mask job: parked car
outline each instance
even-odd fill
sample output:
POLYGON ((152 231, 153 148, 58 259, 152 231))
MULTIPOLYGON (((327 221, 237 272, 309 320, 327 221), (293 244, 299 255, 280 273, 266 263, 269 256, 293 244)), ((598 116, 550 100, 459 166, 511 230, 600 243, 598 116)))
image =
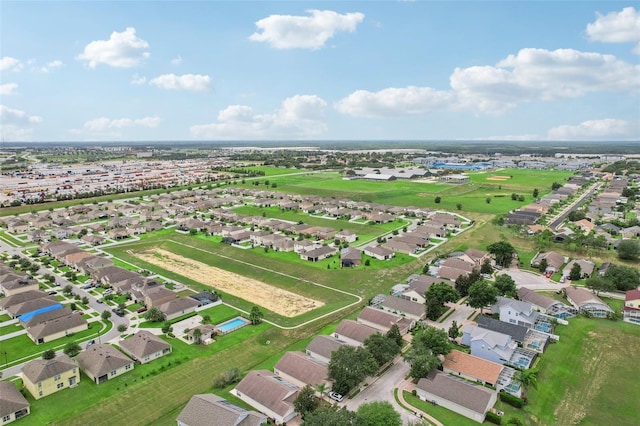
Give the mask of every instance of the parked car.
POLYGON ((142 307, 136 310, 138 311, 135 312, 139 313, 142 313, 147 311, 147 308, 146 307, 142 307))
POLYGON ((88 342, 87 341, 86 348, 88 348, 92 345, 96 343, 95 340, 92 340, 88 342))
POLYGON ((343 395, 333 391, 332 391, 328 394, 330 398, 338 402, 340 402, 344 399, 343 395))
POLYGON ((112 311, 115 314, 120 317, 123 317, 125 314, 125 312, 120 309, 116 308, 113 308, 112 311))
POLYGON ((92 287, 94 286, 90 285, 86 285, 82 288, 86 290, 93 288, 92 287))
POLYGON ((110 288, 106 289, 103 293, 105 295, 111 294, 114 291, 110 288))
POLYGON ((102 304, 103 302, 103 300, 102 299, 98 299, 95 301, 99 304, 102 304))
POLYGON ((50 291, 49 290, 48 295, 56 295, 57 293, 57 291, 50 291))

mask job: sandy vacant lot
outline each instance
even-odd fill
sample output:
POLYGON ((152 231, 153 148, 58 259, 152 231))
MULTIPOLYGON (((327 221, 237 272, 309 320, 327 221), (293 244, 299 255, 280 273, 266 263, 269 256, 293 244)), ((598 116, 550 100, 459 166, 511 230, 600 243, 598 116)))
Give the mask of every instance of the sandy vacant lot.
POLYGON ((270 285, 262 282, 214 267, 205 264, 176 254, 166 250, 156 248, 132 254, 147 262, 161 267, 165 269, 234 296, 241 298, 285 317, 294 317, 324 305, 324 303, 270 285))

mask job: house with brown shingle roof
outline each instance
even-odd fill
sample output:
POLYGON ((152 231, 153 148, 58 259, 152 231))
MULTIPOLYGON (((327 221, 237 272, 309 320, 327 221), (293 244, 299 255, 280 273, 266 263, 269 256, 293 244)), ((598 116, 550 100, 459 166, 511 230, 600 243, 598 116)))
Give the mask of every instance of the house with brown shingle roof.
POLYGON ((346 319, 341 321, 334 331, 334 337, 352 346, 362 346, 365 340, 372 335, 380 332, 375 328, 350 320, 346 319))
POLYGON ((130 371, 134 370, 134 361, 110 345, 106 344, 93 344, 88 348, 81 352, 77 357, 77 361, 81 370, 93 381, 97 384, 101 384, 108 380, 130 371))
POLYGON ((348 343, 338 339, 333 336, 325 335, 318 335, 308 344, 305 351, 307 355, 319 362, 325 364, 329 363, 332 353, 340 347, 348 343))
POLYGON ((457 379, 443 373, 434 370, 425 378, 420 379, 416 387, 418 397, 424 401, 428 401, 446 408, 479 423, 483 423, 487 412, 492 408, 497 399, 497 393, 480 385, 473 385, 461 379, 457 379))
POLYGON ((297 415, 293 404, 299 392, 299 388, 274 374, 265 370, 253 370, 248 373, 246 377, 230 392, 260 412, 275 420, 276 424, 280 424, 288 422, 297 415))
POLYGON ((587 312, 592 316, 598 318, 605 318, 615 312, 595 294, 591 291, 570 286, 565 288, 567 299, 579 312, 583 313, 587 312))
POLYGON ((327 366, 319 363, 301 352, 293 351, 295 352, 286 352, 274 366, 274 373, 285 380, 300 387, 307 385, 314 387, 319 384, 323 383, 328 387, 330 387, 328 376, 328 371, 327 366))
POLYGON ((546 259, 547 263, 547 271, 555 273, 560 270, 560 268, 565 261, 564 256, 555 252, 551 251, 551 252, 538 253, 531 261, 531 267, 539 267, 541 259, 546 259))
POLYGON ((76 386, 80 381, 80 374, 77 364, 67 355, 61 354, 50 360, 39 359, 35 359, 25 364, 21 370, 23 382, 24 386, 32 395, 36 400, 64 389, 76 386))
POLYGON ((425 305, 401 298, 388 295, 380 305, 381 309, 407 317, 417 321, 424 319, 425 315, 425 305))
POLYGON ((150 362, 165 355, 171 354, 172 346, 161 338, 145 330, 140 330, 138 333, 120 342, 120 347, 122 351, 133 359, 143 364, 150 362))
POLYGON ((415 321, 412 321, 399 315, 369 306, 366 306, 359 314, 357 318, 357 322, 374 328, 383 333, 388 332, 393 325, 398 326, 401 334, 404 334, 415 325, 415 321))
POLYGON ((161 312, 165 315, 165 319, 168 321, 178 317, 195 311, 195 309, 201 305, 201 303, 194 299, 189 297, 184 297, 180 298, 174 298, 158 306, 161 312))
POLYGON ((595 263, 584 259, 574 259, 569 262, 565 267, 562 272, 564 277, 569 277, 571 273, 571 269, 573 268, 573 265, 578 264, 580 267, 580 278, 586 278, 590 277, 593 273, 595 268, 595 263))
POLYGON ((82 316, 76 313, 71 313, 71 314, 55 318, 42 322, 31 327, 27 328, 27 335, 37 344, 41 344, 88 329, 88 323, 82 316))
POLYGON ((0 381, 0 419, 2 419, 2 426, 24 417, 30 413, 30 405, 27 400, 11 381, 0 381))
POLYGON ((496 386, 501 373, 505 367, 503 365, 478 357, 457 350, 453 350, 449 354, 445 355, 445 359, 442 365, 444 372, 458 376, 471 381, 475 381, 484 384, 488 384, 492 386, 496 386))
POLYGON ((176 419, 178 426, 211 426, 214 418, 216 426, 259 426, 267 423, 267 417, 260 413, 242 408, 214 394, 197 394, 192 397, 176 419))

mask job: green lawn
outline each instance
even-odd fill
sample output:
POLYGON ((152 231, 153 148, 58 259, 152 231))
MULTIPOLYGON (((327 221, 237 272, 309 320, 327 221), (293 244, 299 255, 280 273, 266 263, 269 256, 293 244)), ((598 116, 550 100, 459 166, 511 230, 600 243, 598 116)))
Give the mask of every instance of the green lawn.
POLYGON ((28 243, 24 243, 24 242, 16 238, 12 235, 7 232, 3 231, 0 231, 0 239, 4 240, 6 243, 10 245, 15 247, 20 246, 24 246, 29 245, 28 243))
POLYGON ((407 403, 434 417, 446 426, 452 425, 459 426, 467 426, 478 425, 478 423, 443 407, 439 406, 435 406, 420 399, 416 396, 414 396, 409 392, 403 390, 403 395, 407 403))
POLYGON ((6 314, 1 314, 0 317, 0 323, 3 322, 11 320, 11 319, 10 315, 6 314))
POLYGON ((261 171, 266 175, 258 178, 267 178, 271 176, 298 173, 304 172, 304 170, 302 169, 274 167, 272 166, 255 166, 251 167, 243 167, 243 169, 261 171))
POLYGON ((517 416, 527 425, 566 425, 575 424, 596 426, 601 425, 631 426, 637 424, 638 416, 637 404, 640 393, 640 383, 637 379, 637 367, 640 363, 640 353, 637 349, 640 341, 640 327, 627 323, 577 317, 569 320, 570 325, 557 327, 556 331, 560 336, 560 341, 550 346, 541 358, 539 365, 538 389, 531 389, 528 395, 529 403, 521 411, 499 402, 496 407, 505 412, 506 417, 517 416))
MULTIPOLYGON (((21 323, 17 323, 15 324, 7 325, 0 327, 0 336, 2 336, 13 333, 15 332, 24 330, 24 328, 19 324, 21 323)), ((2 346, 2 343, 0 343, 0 346, 2 346)))

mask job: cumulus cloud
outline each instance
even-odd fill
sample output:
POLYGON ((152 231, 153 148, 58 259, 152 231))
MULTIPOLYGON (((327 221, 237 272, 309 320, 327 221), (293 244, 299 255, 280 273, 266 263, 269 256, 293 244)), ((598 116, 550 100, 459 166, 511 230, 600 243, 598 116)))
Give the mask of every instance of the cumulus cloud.
POLYGON ((139 65, 151 54, 145 50, 149 48, 149 43, 146 41, 137 37, 135 28, 129 27, 122 32, 113 32, 108 40, 96 40, 91 42, 85 46, 83 53, 78 55, 78 59, 83 60, 88 62, 89 67, 94 68, 99 64, 103 64, 119 68, 131 68, 139 65))
POLYGON ((355 116, 372 117, 400 116, 422 114, 436 110, 447 109, 453 101, 454 96, 452 92, 438 91, 428 87, 420 87, 410 86, 403 88, 389 88, 374 92, 359 90, 342 99, 335 104, 335 108, 342 113, 355 116))
POLYGON ((436 110, 470 110, 481 113, 502 113, 523 103, 580 97, 593 92, 626 92, 637 94, 640 88, 640 66, 618 60, 615 56, 569 49, 550 50, 527 48, 500 61, 495 65, 475 66, 464 68, 456 68, 450 77, 450 89, 443 91, 428 87, 387 88, 376 92, 361 90, 355 91, 336 103, 334 108, 345 114, 367 117, 388 117, 421 114, 436 110))
POLYGON ((111 129, 120 129, 134 127, 141 127, 156 128, 160 123, 161 119, 158 117, 146 117, 139 119, 131 119, 127 118, 115 119, 111 119, 104 117, 95 119, 84 122, 83 128, 90 132, 102 132, 111 129))
POLYGON ((8 83, 4 84, 0 84, 0 95, 10 95, 14 94, 16 89, 18 88, 18 84, 14 83, 8 83))
POLYGON ((173 74, 164 74, 150 80, 149 84, 163 89, 176 90, 204 91, 209 88, 211 81, 210 77, 207 75, 185 74, 180 76, 173 74))
POLYGON ((10 108, 4 105, 0 105, 0 133, 3 139, 11 141, 22 141, 31 140, 33 133, 33 126, 42 122, 42 118, 39 116, 31 115, 21 110, 10 108))
POLYGON ((63 62, 59 60, 53 60, 55 61, 48 62, 45 66, 37 68, 33 68, 33 72, 34 71, 42 73, 48 73, 53 70, 60 68, 64 66, 63 62))
POLYGON ((618 119, 609 118, 603 119, 585 121, 577 125, 563 125, 552 128, 548 131, 547 139, 552 140, 607 140, 611 139, 618 140, 625 140, 638 139, 640 136, 640 124, 618 119))
POLYGON ((0 71, 13 71, 18 72, 23 69, 23 65, 21 61, 12 57, 6 56, 1 58, 0 59, 0 71))
POLYGON ((314 95, 297 95, 284 100, 280 108, 271 114, 256 114, 251 107, 243 105, 232 105, 219 112, 216 123, 195 125, 190 128, 190 132, 194 137, 202 139, 270 139, 274 138, 293 139, 302 139, 320 136, 326 132, 327 127, 324 121, 324 110, 327 104, 323 99, 314 95))
POLYGON ((341 14, 328 10, 308 10, 309 16, 275 15, 271 15, 256 22, 255 24, 258 30, 249 37, 250 41, 265 42, 275 49, 292 49, 296 48, 307 49, 318 49, 323 47, 327 41, 338 32, 354 32, 358 24, 364 20, 364 13, 351 13, 341 14))
POLYGON ((586 32, 589 40, 610 43, 637 43, 634 49, 635 54, 640 54, 640 13, 633 7, 627 7, 619 12, 611 12, 606 15, 598 13, 596 21, 587 25, 586 32))

